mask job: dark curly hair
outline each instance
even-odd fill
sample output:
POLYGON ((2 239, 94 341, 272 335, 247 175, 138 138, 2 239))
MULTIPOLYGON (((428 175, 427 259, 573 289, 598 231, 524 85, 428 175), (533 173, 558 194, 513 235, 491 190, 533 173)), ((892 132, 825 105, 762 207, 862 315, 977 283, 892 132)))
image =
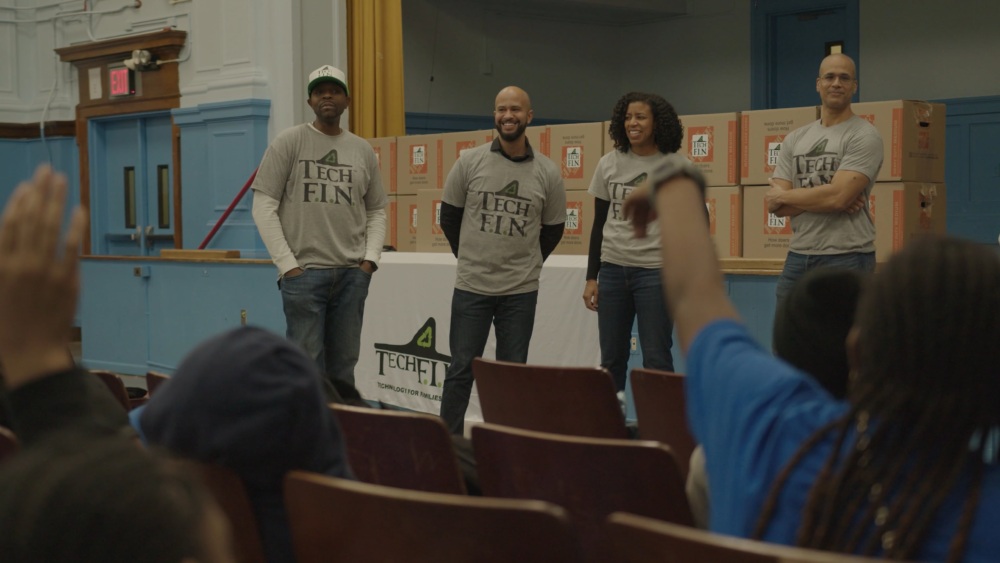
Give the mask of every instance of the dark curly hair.
POLYGON ((654 141, 661 153, 672 153, 677 151, 680 147, 683 135, 683 126, 677 114, 672 105, 659 95, 640 92, 629 92, 620 98, 614 107, 609 128, 609 136, 614 140, 615 148, 622 152, 628 152, 630 145, 625 128, 625 118, 629 105, 634 102, 643 102, 649 105, 653 113, 654 127, 654 141))

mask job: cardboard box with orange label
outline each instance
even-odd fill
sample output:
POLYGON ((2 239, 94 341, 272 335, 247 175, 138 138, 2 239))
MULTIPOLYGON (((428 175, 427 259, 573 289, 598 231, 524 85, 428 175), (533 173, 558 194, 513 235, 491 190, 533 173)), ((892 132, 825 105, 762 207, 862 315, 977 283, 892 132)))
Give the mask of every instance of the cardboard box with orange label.
POLYGON ((851 106, 855 114, 870 121, 878 130, 883 140, 883 163, 877 181, 943 182, 945 178, 945 118, 946 108, 945 104, 905 100, 856 103, 851 106))
POLYGON ((386 216, 386 230, 384 246, 390 246, 398 249, 398 203, 396 195, 388 195, 388 204, 385 208, 386 216))
POLYGON ((378 159, 383 188, 387 195, 395 194, 397 190, 397 137, 381 137, 381 138, 366 139, 374 150, 378 159))
POLYGON ((876 227, 876 261, 884 261, 893 253, 899 250, 913 237, 928 234, 944 234, 946 230, 946 185, 939 183, 876 183, 870 195, 870 210, 876 227))
POLYGON ((786 259, 792 233, 790 217, 778 217, 768 211, 764 201, 764 195, 770 187, 766 185, 762 186, 743 186, 743 225, 742 258, 771 259, 786 259))
POLYGON ((416 251, 416 245, 418 229, 418 218, 419 220, 417 197, 416 195, 398 195, 396 206, 396 243, 395 248, 399 251, 405 251, 412 252, 416 251))
POLYGON ((767 183, 774 170, 785 136, 792 131, 817 120, 819 116, 818 106, 750 111, 742 112, 740 131, 741 140, 740 157, 741 166, 740 183, 744 185, 763 185, 767 183))
POLYGON ((441 135, 416 135, 412 136, 397 137, 397 195, 416 195, 418 190, 425 189, 438 189, 439 162, 438 153, 438 141, 441 135))
POLYGON ((566 191, 566 221, 563 236, 553 253, 563 255, 587 255, 589 251, 590 240, 594 219, 595 208, 594 203, 594 197, 585 191, 580 190, 566 191))
POLYGON ((743 189, 739 186, 728 186, 724 187, 709 187, 706 191, 706 207, 709 217, 710 232, 719 258, 737 258, 742 256, 743 236, 743 189))
POLYGON ((607 134, 602 122, 580 124, 566 124, 546 126, 528 127, 526 133, 533 150, 538 151, 552 159, 560 170, 566 190, 588 190, 599 159, 604 153, 604 140, 607 134))
POLYGON ((721 113, 680 116, 684 129, 684 134, 679 152, 689 158, 701 171, 705 177, 707 186, 737 186, 740 182, 740 137, 739 133, 740 113, 721 113))
POLYGON ((461 154, 466 150, 484 144, 492 143, 494 135, 494 130, 479 130, 475 131, 439 134, 437 154, 439 161, 438 169, 439 173, 438 189, 443 189, 445 180, 461 154))
POLYGON ((451 252, 450 246, 441 228, 440 219, 443 190, 419 190, 416 199, 417 210, 416 211, 417 223, 416 252, 451 252))

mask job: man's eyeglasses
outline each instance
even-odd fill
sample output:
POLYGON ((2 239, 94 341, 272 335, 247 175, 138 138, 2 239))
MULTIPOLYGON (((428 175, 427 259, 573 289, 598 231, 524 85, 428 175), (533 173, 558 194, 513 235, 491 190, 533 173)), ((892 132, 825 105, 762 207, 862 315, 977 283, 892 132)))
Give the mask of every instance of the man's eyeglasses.
POLYGON ((854 78, 850 75, 845 73, 843 74, 837 74, 829 73, 819 77, 824 83, 831 84, 838 80, 842 83, 846 83, 853 82, 854 78))

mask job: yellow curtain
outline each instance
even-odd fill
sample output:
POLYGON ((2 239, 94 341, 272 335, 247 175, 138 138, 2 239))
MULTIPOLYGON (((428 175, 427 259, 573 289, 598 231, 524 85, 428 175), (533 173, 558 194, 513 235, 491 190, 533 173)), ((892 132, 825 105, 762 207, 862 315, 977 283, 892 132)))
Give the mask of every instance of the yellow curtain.
POLYGON ((347 0, 349 57, 348 78, 352 99, 350 111, 351 131, 359 136, 368 138, 405 135, 405 118, 401 0, 347 0))

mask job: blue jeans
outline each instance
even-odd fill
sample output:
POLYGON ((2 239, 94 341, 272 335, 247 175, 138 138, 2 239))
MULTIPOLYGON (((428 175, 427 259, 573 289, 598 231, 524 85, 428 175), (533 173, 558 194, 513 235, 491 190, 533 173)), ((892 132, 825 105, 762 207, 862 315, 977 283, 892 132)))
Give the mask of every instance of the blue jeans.
POLYGON ((598 277, 598 324, 601 355, 601 365, 612 373, 618 390, 624 392, 626 384, 626 374, 631 348, 630 343, 634 321, 638 316, 638 332, 644 368, 674 371, 674 366, 671 351, 673 325, 665 303, 659 268, 628 267, 602 262, 598 277))
POLYGON ((776 291, 776 303, 780 305, 796 281, 802 277, 805 273, 811 270, 824 267, 854 270, 870 273, 874 272, 876 263, 875 252, 861 253, 850 253, 827 255, 806 255, 789 251, 786 258, 783 270, 777 282, 776 291))
POLYGON ((301 347, 306 353, 316 361, 320 371, 330 380, 341 380, 354 386, 354 369, 359 359, 364 307, 372 276, 359 268, 332 268, 328 269, 306 269, 303 274, 292 278, 282 278, 279 283, 286 322, 286 337, 301 347))
POLYGON ((464 430, 464 420, 474 380, 471 369, 472 359, 482 356, 488 339, 491 325, 496 329, 496 360, 526 363, 534 322, 538 292, 534 291, 521 294, 502 296, 481 295, 455 288, 453 296, 449 339, 451 359, 443 384, 441 410, 440 414, 452 434, 462 434, 464 430))

